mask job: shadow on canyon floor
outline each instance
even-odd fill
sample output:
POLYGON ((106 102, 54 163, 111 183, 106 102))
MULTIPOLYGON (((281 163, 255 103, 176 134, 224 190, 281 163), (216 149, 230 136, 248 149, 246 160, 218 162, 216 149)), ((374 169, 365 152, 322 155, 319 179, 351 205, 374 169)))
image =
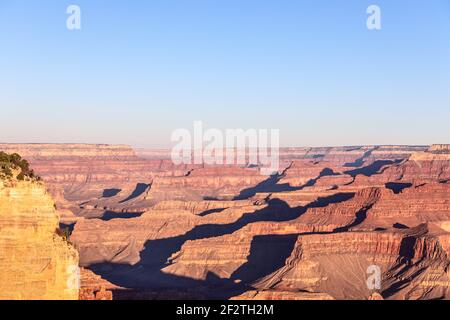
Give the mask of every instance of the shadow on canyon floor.
POLYGON ((124 203, 138 197, 148 190, 148 188, 152 185, 143 183, 138 183, 136 186, 135 190, 126 198, 118 202, 120 203, 124 203))
MULTIPOLYGON (((289 170, 290 166, 280 174, 275 174, 253 187, 242 190, 233 200, 244 200, 249 199, 259 193, 270 193, 294 191, 302 190, 308 187, 311 187, 315 185, 320 178, 328 176, 338 176, 342 174, 336 173, 330 168, 324 168, 317 177, 311 179, 301 186, 293 187, 288 183, 278 184, 279 181, 286 175, 286 171, 289 170)), ((390 165, 400 164, 404 159, 392 160, 378 160, 364 167, 360 167, 358 166, 363 165, 363 160, 371 154, 376 149, 373 149, 365 153, 361 161, 357 160, 353 163, 346 164, 347 167, 358 167, 357 169, 344 171, 343 174, 348 174, 354 178, 358 175, 363 175, 369 177, 376 174, 379 174, 382 169, 390 165)), ((401 188, 402 186, 392 185, 393 190, 398 190, 395 188, 401 188)))
POLYGON ((294 248, 296 242, 299 235, 296 234, 292 235, 262 235, 254 236, 251 243, 250 255, 247 258, 247 262, 234 271, 230 278, 234 282, 239 281, 249 285, 255 281, 272 273, 285 265, 285 261, 291 254, 294 248))
POLYGON ((204 211, 197 215, 204 217, 202 216, 206 216, 210 214, 217 213, 224 211, 227 208, 215 208, 217 209, 212 209, 206 210, 204 211))
POLYGON ((373 204, 371 204, 367 206, 362 208, 357 212, 355 216, 355 220, 349 224, 349 225, 334 229, 333 233, 348 232, 350 229, 359 225, 365 220, 367 216, 367 212, 373 207, 373 204))
POLYGON ((405 160, 401 159, 398 159, 400 160, 378 160, 367 166, 352 170, 345 171, 344 174, 347 174, 353 177, 355 177, 358 175, 363 175, 369 177, 376 174, 379 174, 381 169, 390 165, 398 164, 405 160))
POLYGON ((109 221, 115 219, 127 219, 139 217, 144 213, 144 211, 140 212, 119 212, 109 211, 105 211, 100 219, 104 221, 109 221))
MULTIPOLYGON (((364 222, 368 212, 374 203, 368 204, 356 212, 354 220, 347 225, 335 229, 329 232, 311 232, 286 235, 255 235, 251 241, 250 249, 246 262, 234 271, 229 278, 222 278, 212 272, 197 269, 200 280, 170 273, 166 267, 172 266, 184 244, 189 241, 193 241, 230 235, 252 223, 259 222, 285 222, 297 219, 309 209, 314 208, 325 207, 331 204, 348 201, 355 196, 355 192, 344 192, 320 198, 305 206, 291 207, 285 202, 278 198, 269 199, 265 208, 244 214, 234 222, 226 224, 205 224, 196 226, 189 231, 182 235, 162 239, 148 240, 140 254, 140 261, 134 265, 127 265, 111 263, 101 263, 88 267, 107 280, 121 287, 127 288, 136 293, 150 291, 161 292, 175 290, 179 292, 189 292, 188 297, 196 297, 196 295, 214 299, 226 299, 252 288, 252 283, 274 272, 283 266, 286 260, 291 254, 298 236, 310 234, 326 234, 346 232, 364 222)), ((280 174, 273 175, 256 186, 242 190, 233 200, 241 200, 248 199, 260 192, 269 193, 298 190, 315 185, 321 177, 339 175, 329 168, 324 168, 316 178, 311 179, 303 185, 298 187, 292 187, 288 184, 277 184, 284 176, 289 167, 280 174)), ((367 176, 377 174, 389 165, 395 165, 404 160, 378 160, 369 165, 343 172, 354 177, 361 174, 367 176)), ((150 186, 145 184, 138 184, 132 195, 124 201, 137 197, 144 192, 150 186)), ((397 193, 410 186, 402 183, 390 183, 385 186, 397 193)), ((204 211, 200 216, 204 216, 225 210, 221 208, 204 211)), ((368 151, 361 159, 349 164, 349 168, 358 165, 363 159, 371 155, 368 151)), ((174 271, 183 274, 183 265, 174 271)), ((404 248, 410 247, 408 243, 404 243, 404 248)), ((407 259, 408 253, 402 252, 407 259)))
POLYGON ((380 147, 376 147, 374 148, 369 150, 364 153, 361 157, 357 159, 353 162, 344 164, 344 167, 352 167, 357 168, 363 166, 366 159, 370 157, 373 152, 379 148, 380 147))
POLYGON ((285 178, 285 173, 272 175, 272 176, 253 187, 245 189, 240 192, 238 196, 234 197, 233 200, 244 200, 249 199, 254 196, 258 193, 272 193, 281 192, 296 191, 304 189, 304 188, 314 186, 317 181, 321 178, 327 176, 335 176, 340 175, 333 172, 333 170, 329 168, 324 168, 319 175, 315 178, 309 180, 303 185, 296 187, 292 187, 289 183, 277 184, 284 176, 285 178))
POLYGON ((413 184, 411 183, 392 182, 391 182, 389 182, 385 184, 385 187, 391 190, 396 194, 398 194, 400 193, 405 189, 412 187, 413 184))
POLYGON ((355 193, 340 193, 328 197, 320 198, 306 206, 292 208, 285 202, 279 199, 270 199, 266 208, 245 214, 235 222, 227 224, 208 224, 196 226, 185 234, 169 238, 148 240, 140 254, 140 261, 133 266, 113 263, 101 263, 88 267, 107 280, 121 287, 129 288, 133 291, 142 292, 153 290, 187 290, 191 288, 197 288, 198 294, 207 289, 209 299, 226 299, 243 292, 251 288, 251 283, 279 269, 290 255, 299 234, 289 235, 260 235, 253 237, 249 254, 246 262, 233 273, 229 279, 219 277, 209 271, 204 280, 198 280, 164 272, 164 268, 170 266, 174 256, 186 242, 229 235, 251 223, 258 222, 282 222, 294 220, 311 208, 324 207, 330 204, 349 200, 354 197, 355 193))
POLYGON ((102 197, 105 198, 110 198, 115 196, 119 194, 122 190, 120 189, 114 188, 110 188, 112 189, 104 189, 103 192, 102 197))

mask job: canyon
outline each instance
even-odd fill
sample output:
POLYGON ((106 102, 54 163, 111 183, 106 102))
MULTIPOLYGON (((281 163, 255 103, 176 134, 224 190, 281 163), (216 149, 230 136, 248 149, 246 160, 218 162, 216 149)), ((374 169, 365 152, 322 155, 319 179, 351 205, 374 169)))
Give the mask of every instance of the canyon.
POLYGON ((81 288, 76 294, 79 299, 273 299, 281 300, 378 299, 450 299, 450 145, 414 146, 364 146, 305 148, 280 148, 280 170, 271 176, 260 175, 259 164, 249 162, 242 165, 174 165, 170 159, 170 150, 133 149, 123 145, 52 144, 0 144, 0 151, 19 154, 28 161, 42 182, 17 182, 13 185, 0 185, 0 243, 2 247, 0 284, 12 292, 19 284, 8 279, 23 279, 37 285, 36 295, 12 297, 21 298, 74 298, 73 291, 63 288, 64 280, 52 281, 58 288, 51 288, 50 283, 22 274, 37 268, 49 279, 71 277, 63 272, 68 264, 81 267, 81 288), (381 271, 379 287, 368 287, 369 270, 373 265, 381 271), (69 234, 67 241, 54 234, 57 228, 69 234), (38 262, 50 265, 43 272, 38 262), (8 256, 16 258, 12 262, 4 259, 8 256))

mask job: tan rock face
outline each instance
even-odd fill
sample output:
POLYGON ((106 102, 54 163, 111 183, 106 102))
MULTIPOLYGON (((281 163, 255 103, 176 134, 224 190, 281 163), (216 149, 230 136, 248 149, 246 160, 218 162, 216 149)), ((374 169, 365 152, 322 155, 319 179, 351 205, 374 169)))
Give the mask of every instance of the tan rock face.
POLYGON ((58 226, 59 218, 54 207, 54 203, 42 184, 35 182, 0 181, 0 299, 78 299, 78 254, 74 247, 56 233, 58 226))

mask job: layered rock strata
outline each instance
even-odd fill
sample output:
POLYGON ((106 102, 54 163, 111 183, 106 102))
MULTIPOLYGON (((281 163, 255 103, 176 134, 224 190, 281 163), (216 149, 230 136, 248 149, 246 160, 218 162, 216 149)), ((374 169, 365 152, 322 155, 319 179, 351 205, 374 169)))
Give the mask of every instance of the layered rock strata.
POLYGON ((78 254, 74 247, 62 236, 58 234, 59 218, 54 207, 54 202, 41 183, 29 181, 2 180, 0 184, 0 299, 36 300, 47 299, 78 299, 78 254))
POLYGON ((80 253, 80 264, 86 268, 82 273, 82 299, 120 299, 215 298, 254 299, 449 299, 450 197, 450 154, 448 145, 420 146, 369 146, 318 148, 286 148, 280 150, 281 165, 278 174, 268 177, 259 175, 258 165, 230 166, 174 166, 164 151, 139 150, 135 153, 124 146, 112 147, 89 145, 82 148, 94 149, 83 154, 54 156, 43 151, 34 158, 37 173, 52 185, 52 192, 58 195, 58 207, 72 213, 73 231, 70 238, 80 253), (368 285, 374 271, 380 270, 379 285, 368 285))

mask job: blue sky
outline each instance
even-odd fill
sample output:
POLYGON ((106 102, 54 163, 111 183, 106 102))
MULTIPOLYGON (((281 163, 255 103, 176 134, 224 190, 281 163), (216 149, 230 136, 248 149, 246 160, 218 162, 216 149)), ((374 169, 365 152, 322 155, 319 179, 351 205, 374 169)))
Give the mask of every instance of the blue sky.
POLYGON ((143 147, 169 147, 171 131, 180 128, 192 129, 194 120, 201 120, 206 128, 279 128, 282 146, 298 146, 354 145, 361 144, 417 144, 450 143, 450 0, 409 1, 355 0, 187 0, 111 1, 101 0, 42 1, 0 0, 0 142, 58 142, 123 143, 143 147), (382 15, 382 30, 372 32, 366 28, 366 8, 372 4, 379 5, 382 15), (82 30, 70 31, 66 28, 66 8, 71 4, 80 5, 82 30))

